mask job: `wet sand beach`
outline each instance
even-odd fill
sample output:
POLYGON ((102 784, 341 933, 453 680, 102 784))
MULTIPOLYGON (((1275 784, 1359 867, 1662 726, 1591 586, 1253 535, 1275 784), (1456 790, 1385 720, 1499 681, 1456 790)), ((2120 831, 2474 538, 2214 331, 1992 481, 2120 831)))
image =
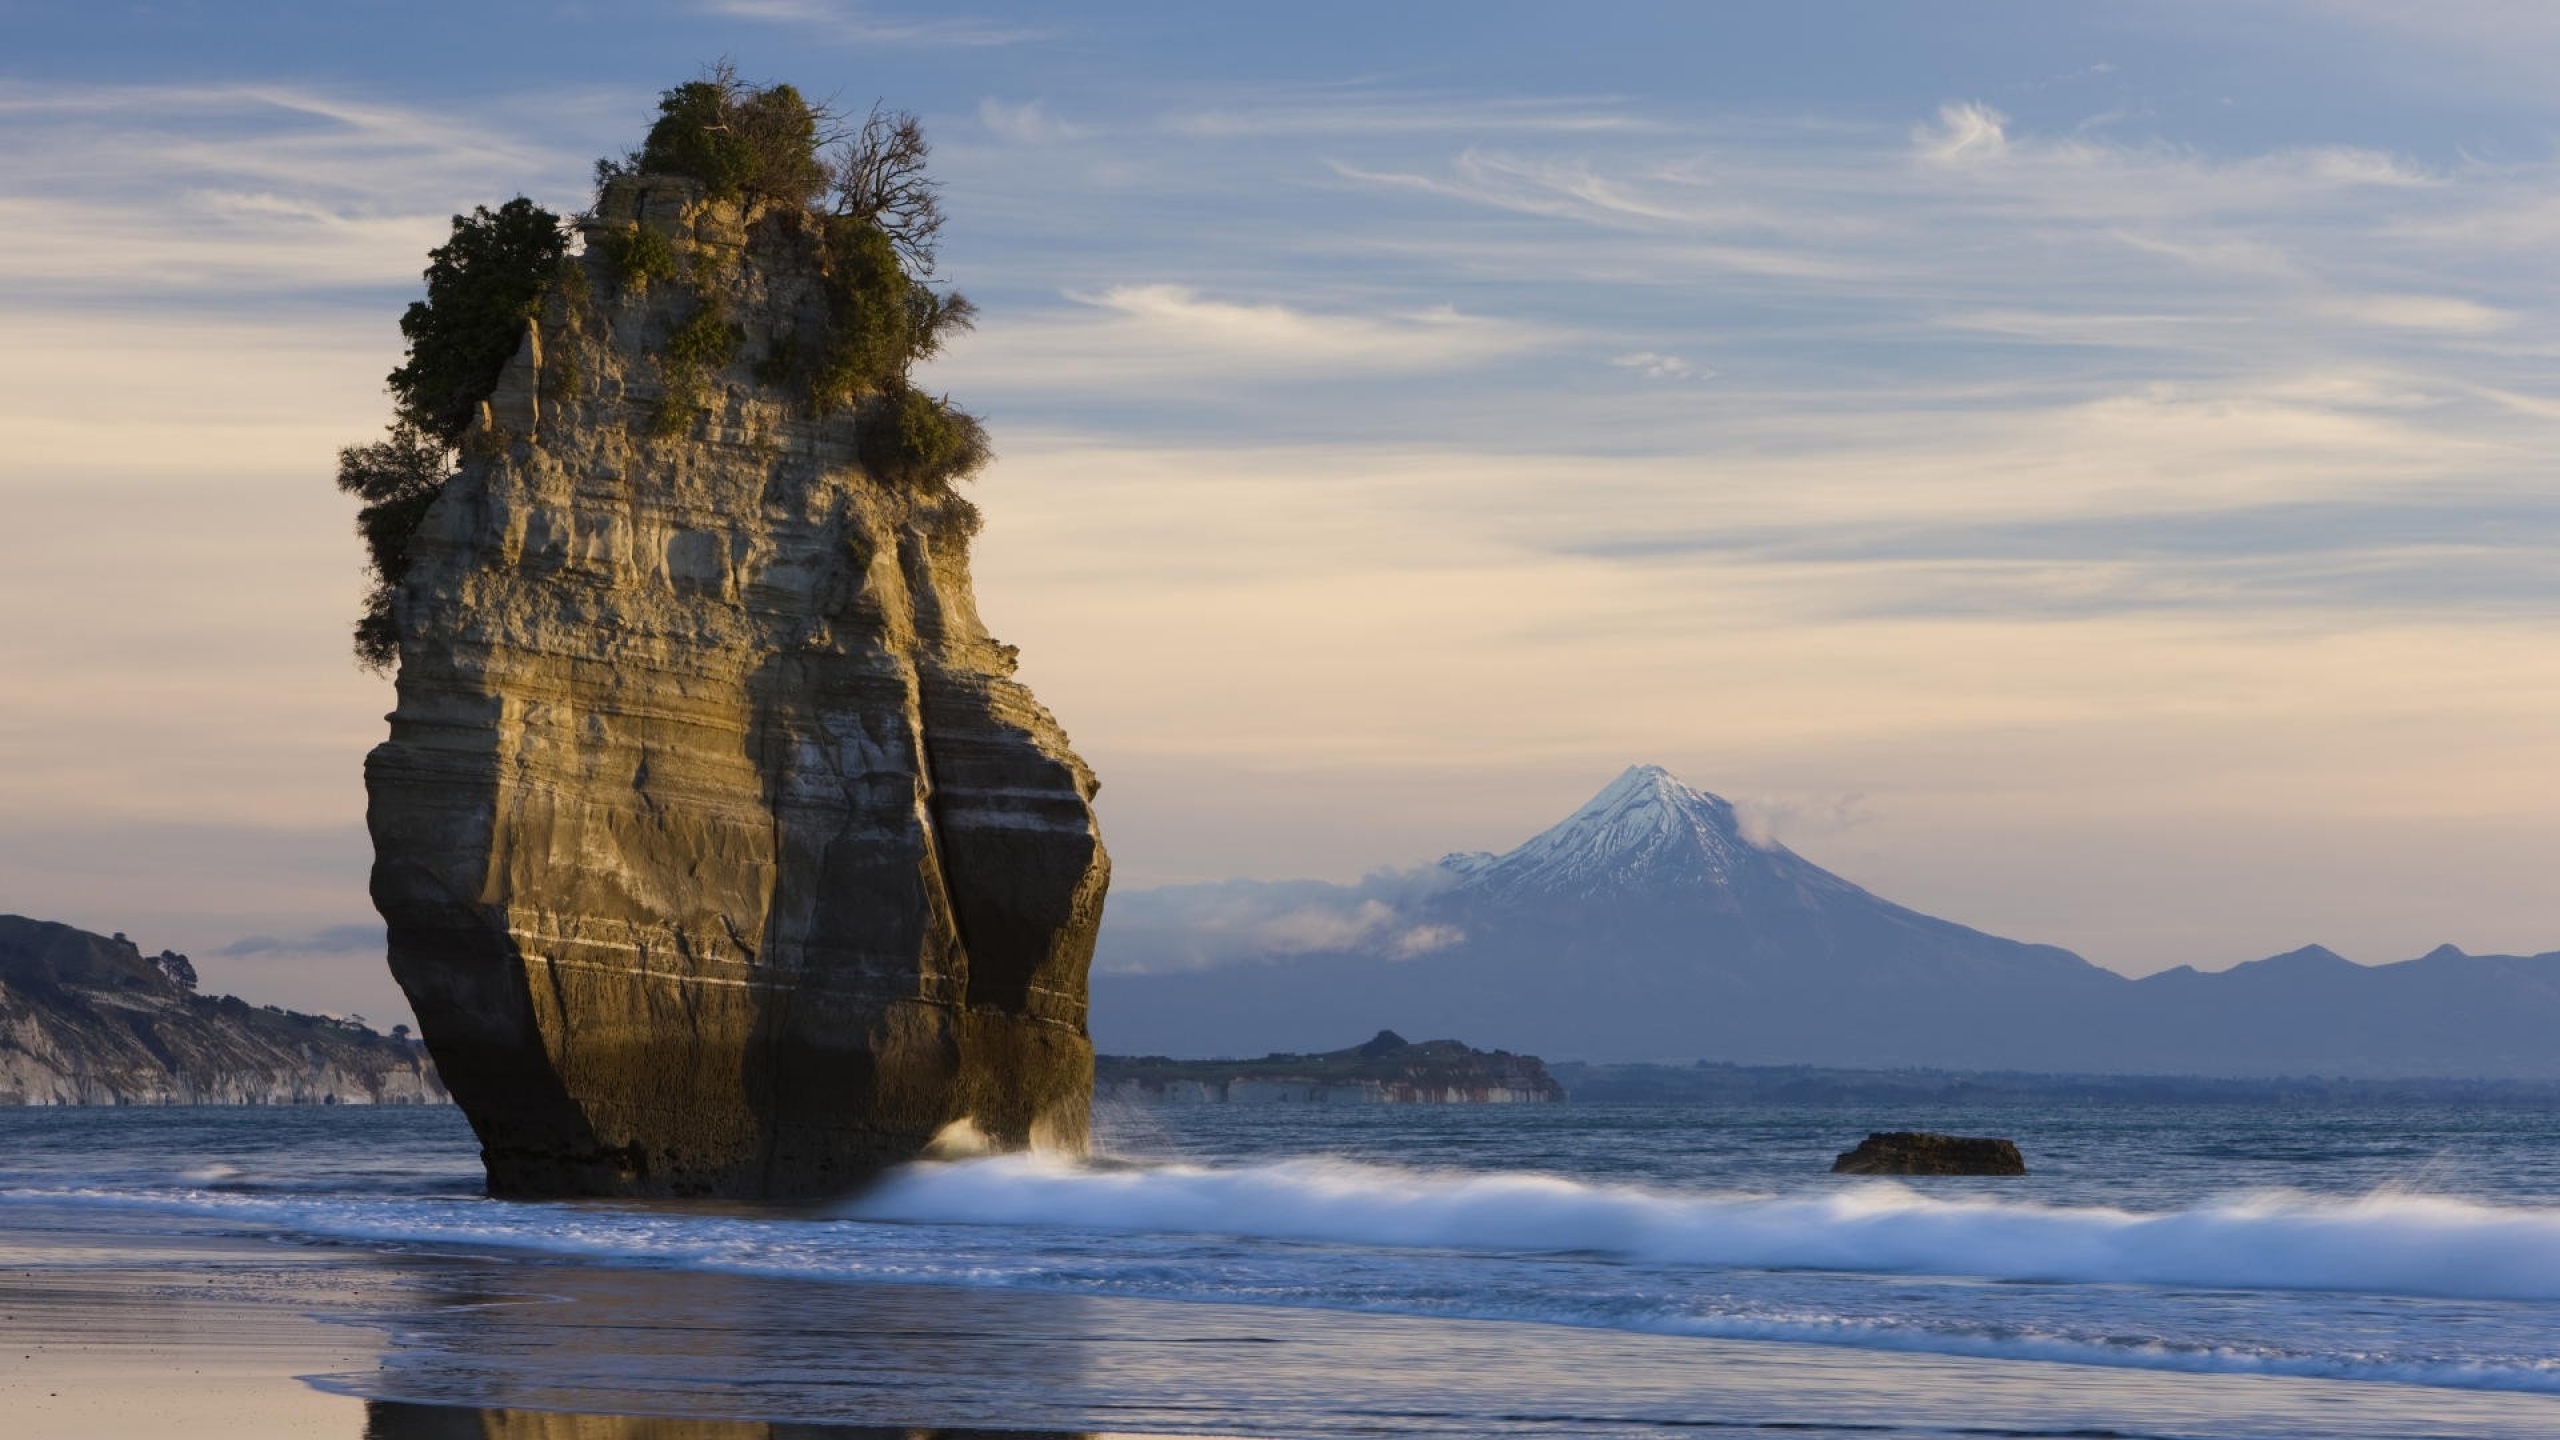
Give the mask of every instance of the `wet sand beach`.
POLYGON ((238 1440, 290 1437, 335 1440, 364 1434, 365 1406, 349 1394, 316 1388, 297 1377, 370 1368, 382 1351, 382 1335, 354 1319, 369 1293, 363 1270, 339 1256, 229 1236, 131 1232, 99 1233, 15 1213, 0 1231, 0 1412, 11 1435, 66 1440, 134 1440, 138 1437, 238 1440))
POLYGON ((197 1221, 11 1203, 0 1238, 0 1399, 14 1436, 306 1436, 321 1440, 441 1440, 461 1436, 591 1440, 735 1440, 740 1437, 1215 1435, 1654 1435, 1778 1430, 1797 1435, 2093 1434, 2178 1437, 2301 1434, 2306 1415, 2334 1437, 2560 1434, 2560 1399, 2246 1376, 2142 1374, 2113 1369, 1620 1334, 1564 1327, 899 1285, 848 1285, 322 1243, 226 1230, 197 1221))

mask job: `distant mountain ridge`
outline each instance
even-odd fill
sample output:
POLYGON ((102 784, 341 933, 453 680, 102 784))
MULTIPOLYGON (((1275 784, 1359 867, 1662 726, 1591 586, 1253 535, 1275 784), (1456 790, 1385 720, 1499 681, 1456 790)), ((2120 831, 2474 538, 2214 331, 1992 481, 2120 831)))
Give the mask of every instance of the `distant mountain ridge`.
POLYGON ((234 997, 195 994, 196 973, 186 957, 166 951, 149 958, 122 935, 102 936, 57 923, 0 914, 0 1104, 317 1104, 442 1103, 445 1093, 421 1047, 351 1022, 249 1004, 234 997))
POLYGON ((1743 1064, 1945 1067, 2117 1073, 2560 1076, 2560 956, 2472 957, 2450 947, 2396 966, 2361 967, 2316 946, 2209 975, 2185 967, 2133 981, 2057 947, 2016 942, 1895 905, 1775 844, 1752 840, 1729 802, 1646 764, 1630 768, 1566 819, 1505 854, 1452 854, 1435 866, 1347 886, 1238 884, 1114 894, 1098 961, 1091 1026, 1107 1051, 1231 1056, 1297 1048, 1346 1028, 1385 1025, 1581 1061, 1710 1060, 1743 1064))

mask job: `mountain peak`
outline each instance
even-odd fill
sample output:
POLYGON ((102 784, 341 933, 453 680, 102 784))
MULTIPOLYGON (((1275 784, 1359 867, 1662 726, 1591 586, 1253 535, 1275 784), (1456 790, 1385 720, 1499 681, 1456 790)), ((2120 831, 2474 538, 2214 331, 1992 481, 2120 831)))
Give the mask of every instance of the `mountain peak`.
POLYGON ((2298 973, 2356 971, 2363 968, 2327 947, 2314 943, 2286 952, 2232 967, 2233 971, 2254 970, 2260 973, 2284 972, 2294 974, 2298 973))
POLYGON ((1736 871, 1765 853, 1742 834, 1733 806, 1719 796, 1687 786, 1663 766, 1639 763, 1627 769, 1567 818, 1510 852, 1454 865, 1470 888, 1604 895, 1663 888, 1728 888, 1736 871))
POLYGON ((1730 810, 1730 805, 1720 797, 1687 785, 1666 767, 1656 764, 1635 764, 1628 767, 1588 800, 1576 814, 1629 803, 1677 808, 1701 807, 1730 810))

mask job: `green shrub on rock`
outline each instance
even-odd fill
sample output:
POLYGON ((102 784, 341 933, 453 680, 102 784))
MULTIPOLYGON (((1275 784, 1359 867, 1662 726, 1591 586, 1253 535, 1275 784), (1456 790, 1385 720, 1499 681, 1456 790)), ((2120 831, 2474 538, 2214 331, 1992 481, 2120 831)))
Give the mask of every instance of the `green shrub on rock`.
POLYGON ((703 297, 695 313, 671 334, 664 350, 667 363, 697 372, 715 371, 728 365, 743 342, 743 330, 731 320, 725 299, 715 294, 703 297))
POLYGON ((550 364, 541 379, 541 393, 544 398, 555 401, 575 399, 581 394, 583 376, 576 354, 571 352, 562 354, 550 364))
POLYGON ((384 440, 340 451, 337 487, 363 501, 355 524, 367 551, 369 583, 353 642, 360 664, 386 670, 398 659, 391 599, 409 567, 409 542, 454 468, 455 450, 520 344, 546 293, 565 275, 566 239, 558 217, 521 195, 493 211, 484 206, 453 218, 449 241, 429 253, 425 299, 410 304, 399 325, 408 344, 405 362, 388 376, 396 418, 384 440))
POLYGON ((356 528, 367 549, 371 581, 355 631, 355 648, 361 664, 385 671, 397 661, 397 634, 391 608, 392 597, 408 570, 410 541, 453 469, 453 450, 440 439, 405 420, 394 423, 385 439, 369 445, 345 447, 339 454, 337 488, 362 500, 356 528))
POLYGON ((406 362, 388 376, 400 419, 452 444, 459 439, 521 341, 525 322, 535 314, 567 248, 559 217, 519 195, 495 211, 480 206, 469 216, 454 216, 449 242, 429 253, 425 299, 410 304, 399 325, 409 345, 406 362))
POLYGON ((653 283, 672 281, 678 273, 677 258, 671 242, 665 235, 650 226, 633 224, 600 236, 595 243, 617 288, 634 297, 644 295, 653 283))
POLYGON ((789 384, 798 373, 799 363, 797 341, 789 335, 773 339, 765 353, 751 366, 751 373, 760 385, 777 389, 789 384))
POLYGON ((739 80, 734 67, 724 62, 699 79, 662 92, 660 113, 641 149, 628 156, 622 167, 634 173, 681 175, 700 181, 712 198, 761 200, 805 206, 827 188, 832 174, 820 155, 820 123, 828 117, 824 107, 812 105, 788 83, 758 89, 739 80))
POLYGON ((936 291, 911 277, 891 236, 876 223, 841 214, 827 218, 822 240, 831 323, 826 345, 811 375, 811 401, 821 413, 841 407, 866 394, 886 391, 900 385, 912 364, 938 353, 953 333, 973 327, 976 308, 963 295, 936 291))
POLYGON ((975 473, 992 458, 992 449, 981 423, 964 409, 901 383, 863 414, 865 466, 885 477, 918 487, 944 486, 975 473))
POLYGON ((670 438, 685 433, 708 409, 707 389, 712 377, 732 361, 744 339, 741 329, 731 320, 725 300, 715 293, 703 297, 694 314, 671 334, 659 358, 667 389, 650 421, 647 432, 656 438, 670 438))
POLYGON ((905 373, 912 350, 912 312, 907 295, 911 282, 886 235, 875 226, 846 217, 829 217, 821 234, 830 324, 824 347, 811 372, 811 401, 821 413, 843 407, 862 395, 883 389, 905 373))

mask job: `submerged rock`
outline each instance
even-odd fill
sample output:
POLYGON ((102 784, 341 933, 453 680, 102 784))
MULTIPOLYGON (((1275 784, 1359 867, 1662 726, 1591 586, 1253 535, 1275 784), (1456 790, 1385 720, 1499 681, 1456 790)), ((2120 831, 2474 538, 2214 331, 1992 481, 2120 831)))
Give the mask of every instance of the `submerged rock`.
POLYGON ((1084 1145, 1092 1078, 1085 981, 1109 869, 1090 804, 1096 782, 977 618, 967 563, 976 512, 947 486, 874 475, 863 459, 896 414, 873 402, 820 413, 784 376, 831 322, 822 248, 802 211, 704 199, 688 180, 626 176, 608 186, 566 283, 555 286, 462 446, 465 460, 416 531, 397 598, 398 706, 367 764, 374 900, 389 926, 389 957, 444 1079, 479 1134, 493 1194, 790 1197, 838 1192, 955 1134, 995 1147, 1084 1145), (647 229, 667 239, 680 280, 617 273, 610 242, 647 229))
POLYGON ((2016 1144, 2005 1138, 1956 1137, 1924 1132, 1875 1132, 1853 1149, 1838 1156, 1832 1169, 1838 1174, 1943 1175, 2013 1176, 2028 1173, 2016 1144))

